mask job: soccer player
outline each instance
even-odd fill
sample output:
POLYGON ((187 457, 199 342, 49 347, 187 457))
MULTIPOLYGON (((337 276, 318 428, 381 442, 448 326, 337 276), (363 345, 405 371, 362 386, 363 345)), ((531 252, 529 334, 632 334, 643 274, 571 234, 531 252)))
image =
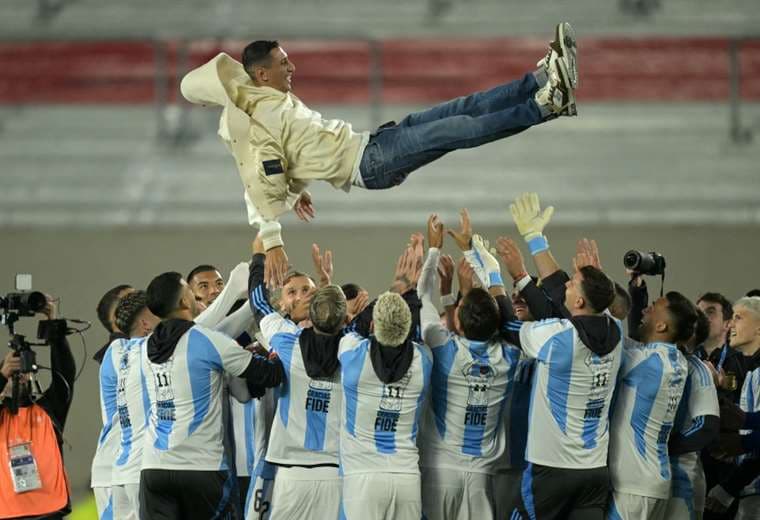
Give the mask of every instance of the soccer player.
POLYGON ((343 502, 345 517, 349 520, 379 520, 390 518, 401 520, 419 520, 422 513, 417 435, 426 392, 430 383, 432 357, 427 348, 411 340, 412 314, 405 300, 398 293, 386 292, 379 297, 373 309, 373 336, 365 338, 356 333, 347 334, 340 342, 339 358, 344 396, 341 418, 340 443, 340 459, 343 476, 343 502))
MULTIPOLYGON (((570 315, 570 319, 553 319, 524 323, 516 320, 509 300, 504 294, 496 299, 508 320, 504 332, 510 341, 520 346, 525 355, 536 360, 533 382, 526 460, 530 463, 523 474, 520 498, 513 513, 529 518, 547 519, 560 518, 602 519, 605 515, 609 490, 609 472, 607 467, 610 404, 622 356, 621 325, 604 312, 614 300, 614 284, 601 270, 589 265, 578 270, 566 284, 565 305, 570 315)), ((554 209, 549 207, 542 214, 537 194, 524 194, 511 207, 513 219, 528 245, 542 279, 560 270, 549 250, 548 242, 542 233, 554 209)), ((499 269, 497 264, 483 266, 490 273, 499 269)))
POLYGON ((679 292, 669 292, 645 309, 640 331, 642 343, 626 339, 610 431, 610 470, 613 490, 610 519, 640 519, 665 520, 671 489, 671 469, 668 451, 668 442, 686 381, 688 367, 686 359, 679 351, 677 345, 684 345, 693 335, 697 316, 695 306, 679 292))
POLYGON ((194 295, 179 273, 169 272, 153 278, 147 289, 148 307, 152 313, 162 319, 148 339, 142 351, 141 366, 150 409, 147 431, 144 437, 140 482, 140 514, 142 519, 167 518, 207 519, 228 514, 234 507, 228 497, 233 477, 223 446, 222 397, 224 373, 244 379, 252 395, 261 395, 261 389, 278 386, 283 376, 282 363, 275 357, 271 359, 252 355, 227 336, 192 322, 199 309, 194 295))
POLYGON ((309 277, 298 275, 286 284, 282 294, 290 319, 282 316, 271 306, 264 278, 265 258, 261 237, 257 237, 253 245, 253 258, 250 269, 250 303, 264 338, 283 362, 285 373, 284 381, 276 390, 277 403, 265 460, 277 466, 271 506, 271 520, 302 518, 338 519, 341 500, 341 483, 338 467, 338 445, 340 409, 342 400, 338 359, 339 334, 346 321, 346 300, 339 287, 330 285, 317 290, 309 277), (311 320, 313 327, 303 328, 295 323, 311 320))
POLYGON ((192 103, 223 107, 219 133, 234 158, 244 185, 249 223, 259 225, 267 255, 266 282, 279 286, 284 280, 288 264, 277 218, 292 208, 300 219, 309 221, 315 214, 311 198, 305 189, 311 180, 325 180, 336 188, 348 191, 353 186, 369 189, 387 189, 402 183, 410 173, 454 150, 475 147, 522 132, 530 127, 562 115, 577 114, 574 92, 578 82, 574 31, 568 23, 559 23, 546 57, 539 61, 537 70, 516 81, 438 105, 425 111, 409 115, 400 122, 383 125, 375 133, 356 133, 349 123, 339 120, 326 120, 303 104, 292 92, 292 79, 295 67, 277 41, 254 41, 245 48, 241 63, 222 53, 183 78, 181 88, 184 97, 192 103))
MULTIPOLYGON (((418 286, 422 307, 422 334, 426 345, 432 349, 433 361, 431 404, 424 415, 421 448, 423 516, 430 520, 479 518, 489 520, 495 517, 491 494, 491 479, 507 448, 507 414, 520 350, 498 338, 501 320, 495 300, 485 289, 473 288, 464 295, 455 314, 464 335, 451 333, 442 325, 432 301, 432 290, 443 241, 443 226, 433 214, 428 221, 429 250, 418 286)), ((469 242, 469 236, 462 241, 469 242)))

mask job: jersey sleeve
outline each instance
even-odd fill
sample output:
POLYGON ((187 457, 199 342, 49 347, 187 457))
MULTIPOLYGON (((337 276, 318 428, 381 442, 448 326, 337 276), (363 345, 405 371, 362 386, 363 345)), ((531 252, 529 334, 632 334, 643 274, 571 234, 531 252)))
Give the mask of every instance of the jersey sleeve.
POLYGON ((566 320, 556 319, 551 319, 534 322, 525 322, 521 324, 519 332, 522 351, 530 358, 536 358, 543 347, 552 337, 572 326, 566 320))
POLYGON ((692 357, 689 361, 693 369, 693 374, 690 393, 687 405, 689 417, 696 418, 707 415, 720 416, 717 392, 711 373, 701 360, 692 357))
POLYGON ((352 332, 346 335, 340 340, 338 354, 339 359, 346 353, 356 350, 366 339, 357 334, 352 332))
POLYGON ((117 374, 113 357, 114 356, 115 346, 120 340, 115 340, 108 348, 104 356, 99 373, 100 391, 101 411, 103 424, 105 425, 109 423, 117 410, 117 374))
POLYGON ((212 364, 222 364, 218 368, 233 376, 240 376, 246 369, 250 363, 253 355, 248 351, 242 348, 237 342, 223 334, 218 332, 206 329, 202 331, 210 341, 218 355, 218 360, 212 360, 212 364))

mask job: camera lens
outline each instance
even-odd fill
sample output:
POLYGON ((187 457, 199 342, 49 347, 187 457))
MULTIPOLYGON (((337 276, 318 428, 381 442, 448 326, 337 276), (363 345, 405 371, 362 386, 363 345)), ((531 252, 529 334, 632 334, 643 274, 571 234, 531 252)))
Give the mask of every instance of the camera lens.
POLYGON ((633 271, 637 270, 641 262, 642 258, 641 252, 634 250, 630 250, 624 255, 623 262, 625 267, 633 271))

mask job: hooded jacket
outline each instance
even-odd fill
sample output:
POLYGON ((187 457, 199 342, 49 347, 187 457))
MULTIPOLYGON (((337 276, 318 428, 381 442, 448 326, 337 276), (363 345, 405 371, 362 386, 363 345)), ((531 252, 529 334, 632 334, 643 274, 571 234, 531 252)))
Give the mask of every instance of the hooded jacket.
POLYGON ((182 95, 191 103, 222 108, 218 133, 235 159, 245 190, 245 197, 250 225, 258 225, 264 236, 268 237, 264 244, 267 249, 282 245, 277 218, 292 208, 297 199, 311 180, 326 180, 336 188, 349 189, 353 176, 357 173, 363 151, 370 134, 354 132, 351 125, 341 120, 324 120, 320 114, 309 109, 293 93, 284 93, 272 88, 255 86, 240 63, 224 53, 220 53, 210 61, 187 74, 181 82, 182 95))

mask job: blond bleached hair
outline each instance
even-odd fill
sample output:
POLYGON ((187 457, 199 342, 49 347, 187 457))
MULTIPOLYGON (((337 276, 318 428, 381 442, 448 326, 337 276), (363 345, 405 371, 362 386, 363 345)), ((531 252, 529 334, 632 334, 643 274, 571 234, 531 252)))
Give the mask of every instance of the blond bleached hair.
POLYGON ((756 318, 760 319, 760 297, 753 296, 751 297, 747 297, 745 296, 736 301, 733 305, 734 309, 739 306, 743 307, 747 309, 754 314, 756 318))
POLYGON ((411 328, 412 320, 411 312, 408 305, 398 293, 386 292, 379 296, 373 310, 374 333, 377 340, 381 345, 389 347, 396 347, 404 343, 409 334, 411 328))

